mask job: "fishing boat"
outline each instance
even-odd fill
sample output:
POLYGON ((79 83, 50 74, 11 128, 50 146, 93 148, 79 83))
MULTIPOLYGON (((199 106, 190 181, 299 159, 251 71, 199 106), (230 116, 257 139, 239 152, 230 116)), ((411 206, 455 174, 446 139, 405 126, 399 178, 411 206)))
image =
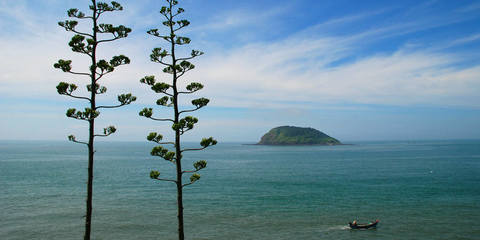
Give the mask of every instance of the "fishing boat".
POLYGON ((357 224, 354 220, 354 223, 351 223, 350 221, 349 225, 351 229, 364 229, 375 228, 379 222, 378 218, 375 222, 366 224, 357 224))

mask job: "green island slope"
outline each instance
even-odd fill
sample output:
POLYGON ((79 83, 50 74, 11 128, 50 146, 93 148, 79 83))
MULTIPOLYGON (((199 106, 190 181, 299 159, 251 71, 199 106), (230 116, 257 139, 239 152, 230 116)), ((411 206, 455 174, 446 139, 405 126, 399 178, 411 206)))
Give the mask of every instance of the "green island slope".
POLYGON ((282 126, 271 129, 269 132, 262 136, 261 140, 256 145, 341 145, 342 143, 336 139, 329 136, 322 132, 312 128, 306 128, 290 126, 282 126))

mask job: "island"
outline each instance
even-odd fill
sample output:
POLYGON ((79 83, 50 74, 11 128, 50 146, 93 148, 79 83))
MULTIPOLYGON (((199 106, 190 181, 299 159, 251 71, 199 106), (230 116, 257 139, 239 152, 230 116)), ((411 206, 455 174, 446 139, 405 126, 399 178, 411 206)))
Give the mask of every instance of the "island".
POLYGON ((343 145, 340 141, 318 130, 311 128, 307 128, 291 126, 281 126, 272 129, 267 133, 261 137, 261 140, 255 145, 343 145))

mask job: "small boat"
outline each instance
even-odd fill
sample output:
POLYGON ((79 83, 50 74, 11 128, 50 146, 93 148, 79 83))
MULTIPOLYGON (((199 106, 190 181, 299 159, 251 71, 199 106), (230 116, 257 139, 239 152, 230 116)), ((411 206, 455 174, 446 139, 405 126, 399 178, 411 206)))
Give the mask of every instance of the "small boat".
POLYGON ((375 222, 366 224, 358 224, 354 222, 355 223, 351 223, 350 221, 349 225, 351 229, 364 229, 375 228, 379 222, 378 218, 375 222))

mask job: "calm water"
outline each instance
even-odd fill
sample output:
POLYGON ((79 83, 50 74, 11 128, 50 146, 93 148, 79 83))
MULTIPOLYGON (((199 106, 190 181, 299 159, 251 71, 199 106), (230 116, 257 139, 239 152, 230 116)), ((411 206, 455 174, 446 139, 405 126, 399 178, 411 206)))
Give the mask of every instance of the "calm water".
MULTIPOLYGON (((207 159, 209 165, 202 173, 202 179, 185 190, 186 235, 188 239, 263 239, 473 239, 480 239, 480 141, 422 141, 418 142, 362 142, 347 146, 315 146, 285 147, 247 146, 239 144, 220 144, 206 151, 186 154, 184 165, 190 166, 194 160, 207 159), (363 222, 379 218, 381 222, 376 230, 353 231, 346 228, 346 223, 355 218, 363 222)), ((83 223, 86 177, 86 150, 84 146, 66 142, 3 142, 0 147, 0 239, 81 239, 83 235, 83 223)), ((154 181, 148 178, 149 170, 159 169, 164 177, 172 176, 174 166, 163 160, 153 158, 148 154, 152 145, 148 143, 98 143, 95 170, 93 229, 93 239, 176 239, 176 202, 174 184, 154 181)))

